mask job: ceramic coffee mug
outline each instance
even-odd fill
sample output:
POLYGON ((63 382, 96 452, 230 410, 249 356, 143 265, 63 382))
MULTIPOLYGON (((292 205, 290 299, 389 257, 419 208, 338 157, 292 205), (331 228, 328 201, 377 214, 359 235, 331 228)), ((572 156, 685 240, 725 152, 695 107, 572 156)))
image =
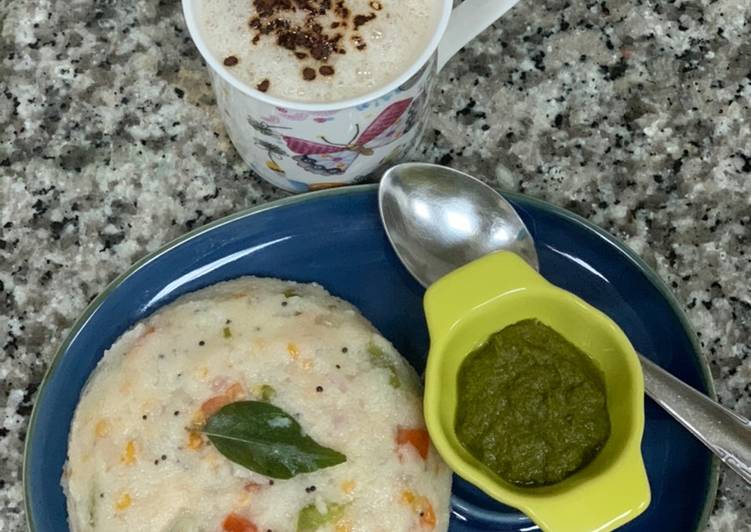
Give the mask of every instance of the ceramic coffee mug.
POLYGON ((439 0, 441 11, 437 28, 428 45, 414 64, 394 81, 368 94, 353 99, 326 103, 307 103, 285 100, 270 96, 242 83, 211 54, 199 31, 197 11, 199 0, 182 0, 184 14, 191 37, 207 63, 218 106, 230 138, 243 159, 253 171, 275 185, 288 191, 299 192, 362 182, 381 168, 404 157, 419 138, 425 123, 429 94, 437 72, 461 48, 516 4, 517 0, 465 0, 452 11, 452 0, 439 0))

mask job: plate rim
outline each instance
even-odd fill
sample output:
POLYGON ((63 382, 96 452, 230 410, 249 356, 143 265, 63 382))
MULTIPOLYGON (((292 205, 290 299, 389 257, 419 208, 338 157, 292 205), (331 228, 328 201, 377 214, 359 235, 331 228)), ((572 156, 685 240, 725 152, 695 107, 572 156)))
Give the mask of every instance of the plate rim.
MULTIPOLYGON (((378 183, 372 183, 328 189, 289 196, 240 210, 203 225, 173 239, 134 262, 122 273, 114 278, 84 309, 70 327, 65 337, 56 350, 40 383, 26 430, 21 478, 26 528, 27 532, 36 532, 30 501, 30 487, 28 481, 31 451, 37 422, 38 406, 45 394, 48 382, 53 376, 63 355, 83 327, 108 296, 126 279, 147 264, 176 247, 208 231, 242 218, 278 208, 315 200, 322 197, 377 191, 378 183)), ((688 320, 677 299, 657 273, 619 238, 581 216, 555 204, 529 195, 493 187, 508 199, 530 204, 539 209, 552 212, 588 230, 593 231, 624 254, 658 291, 666 301, 689 338, 695 357, 699 362, 701 377, 710 397, 717 401, 716 392, 707 361, 702 354, 696 333, 688 320)), ((705 529, 716 500, 720 469, 718 458, 712 454, 705 503, 697 524, 696 531, 705 529)))

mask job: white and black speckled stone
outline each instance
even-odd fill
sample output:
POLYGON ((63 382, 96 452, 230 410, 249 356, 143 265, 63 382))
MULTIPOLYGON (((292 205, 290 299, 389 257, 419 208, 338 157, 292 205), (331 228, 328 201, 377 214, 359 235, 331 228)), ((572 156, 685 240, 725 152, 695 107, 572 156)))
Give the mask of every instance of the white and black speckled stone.
MULTIPOLYGON (((751 416, 751 261, 748 249, 751 232, 751 4, 741 0, 609 1, 524 1, 455 58, 442 73, 434 101, 435 112, 420 155, 486 177, 489 182, 549 200, 585 216, 620 237, 648 261, 672 287, 700 336, 722 402, 745 416, 751 416)), ((25 428, 38 383, 59 342, 88 301, 131 262, 191 228, 234 211, 283 195, 252 176, 235 153, 218 119, 204 66, 188 37, 177 0, 118 2, 114 0, 0 0, 0 342, 3 346, 0 364, 0 531, 22 530, 21 454, 25 428)), ((710 530, 726 532, 751 529, 751 489, 731 473, 724 473, 710 530)))

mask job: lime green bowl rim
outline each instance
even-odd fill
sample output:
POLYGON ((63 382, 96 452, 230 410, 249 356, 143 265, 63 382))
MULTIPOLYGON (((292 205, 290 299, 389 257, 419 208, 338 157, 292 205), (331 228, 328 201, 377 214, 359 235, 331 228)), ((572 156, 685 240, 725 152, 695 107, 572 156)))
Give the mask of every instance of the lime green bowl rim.
MULTIPOLYGON (((425 377, 424 409, 426 422, 435 447, 453 470, 467 481, 475 485, 491 497, 531 515, 536 515, 536 505, 545 506, 543 493, 537 489, 524 493, 498 479, 490 472, 464 458, 453 426, 447 427, 445 423, 445 408, 457 408, 453 399, 448 406, 440 399, 446 395, 446 386, 456 385, 448 382, 442 368, 447 357, 455 359, 457 355, 448 349, 454 339, 463 336, 467 326, 480 314, 486 314, 489 306, 503 306, 505 297, 543 299, 565 308, 575 306, 585 313, 586 320, 603 332, 616 349, 633 386, 622 399, 626 400, 633 424, 630 430, 622 436, 622 450, 611 458, 614 468, 593 480, 599 484, 619 482, 612 475, 623 475, 625 471, 632 472, 634 490, 628 519, 621 521, 619 526, 633 519, 646 510, 651 500, 651 492, 641 451, 641 444, 645 425, 643 372, 637 353, 623 330, 606 314, 574 294, 551 283, 519 257, 510 252, 497 252, 479 259, 451 273, 431 286, 426 293, 424 304, 431 342, 425 377), (504 275, 497 285, 482 283, 477 287, 474 282, 505 267, 512 268, 508 276, 504 275), (457 286, 468 286, 457 295, 457 286), (630 469, 638 464, 638 469, 630 469)), ((552 497, 570 496, 570 489, 578 490, 575 484, 567 488, 556 485, 543 488, 552 497)), ((611 371, 608 380, 617 379, 611 371)), ((458 358, 465 358, 470 353, 464 353, 458 358)), ((545 521, 535 521, 540 527, 545 521)))

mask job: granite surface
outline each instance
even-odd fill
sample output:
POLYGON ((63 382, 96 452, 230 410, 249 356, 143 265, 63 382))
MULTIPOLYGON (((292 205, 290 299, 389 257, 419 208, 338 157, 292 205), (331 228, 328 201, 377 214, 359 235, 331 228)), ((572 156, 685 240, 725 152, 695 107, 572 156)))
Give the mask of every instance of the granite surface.
MULTIPOLYGON (((651 264, 671 286, 700 337, 722 404, 751 417, 751 251, 751 40, 751 4, 744 0, 524 1, 458 55, 442 72, 433 101, 434 114, 417 158, 447 164, 484 176, 490 183, 543 198, 581 214, 620 237, 651 264)), ((176 0, 0 0, 0 359, 0 532, 24 528, 20 474, 25 429, 37 387, 58 343, 88 302, 132 262, 190 229, 244 207, 284 196, 249 173, 232 147, 219 119, 203 64, 190 40, 176 0)), ((751 488, 724 470, 710 530, 751 530, 751 488)))

